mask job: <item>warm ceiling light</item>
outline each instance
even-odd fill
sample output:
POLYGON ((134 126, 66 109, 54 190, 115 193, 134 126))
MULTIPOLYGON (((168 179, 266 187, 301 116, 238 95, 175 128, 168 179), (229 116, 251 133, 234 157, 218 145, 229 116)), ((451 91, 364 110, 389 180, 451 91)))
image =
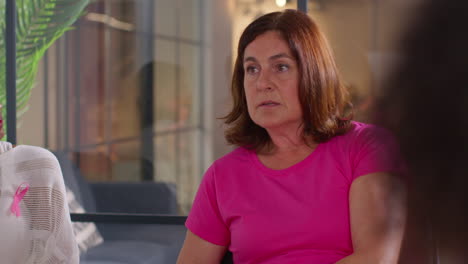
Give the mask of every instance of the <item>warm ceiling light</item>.
POLYGON ((276 0, 276 5, 279 7, 284 7, 286 4, 287 0, 276 0))

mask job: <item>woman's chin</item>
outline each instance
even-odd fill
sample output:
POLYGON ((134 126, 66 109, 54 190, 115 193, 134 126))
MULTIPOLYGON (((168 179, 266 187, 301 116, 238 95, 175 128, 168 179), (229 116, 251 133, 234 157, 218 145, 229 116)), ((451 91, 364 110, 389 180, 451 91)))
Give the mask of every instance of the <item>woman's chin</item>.
POLYGON ((258 125, 265 129, 269 132, 275 132, 273 131, 282 132, 293 133, 298 131, 298 129, 301 129, 302 125, 302 119, 298 119, 294 118, 296 119, 267 119, 261 120, 261 122, 254 122, 258 125))
POLYGON ((288 125, 288 123, 277 120, 267 120, 269 121, 256 122, 256 124, 267 130, 273 130, 286 128, 288 125))

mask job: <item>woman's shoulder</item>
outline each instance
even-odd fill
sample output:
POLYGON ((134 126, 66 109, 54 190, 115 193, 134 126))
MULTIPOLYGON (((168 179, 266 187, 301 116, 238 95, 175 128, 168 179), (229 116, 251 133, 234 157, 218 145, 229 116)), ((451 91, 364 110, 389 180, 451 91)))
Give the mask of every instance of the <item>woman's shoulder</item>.
POLYGON ((56 159, 54 154, 50 151, 44 148, 36 146, 24 145, 18 145, 13 148, 16 155, 20 155, 26 159, 47 158, 56 159))
POLYGON ((353 121, 350 128, 342 137, 345 140, 355 139, 364 140, 374 138, 381 138, 381 139, 389 137, 393 137, 391 132, 388 130, 380 126, 372 124, 353 121))
POLYGON ((331 148, 339 149, 341 151, 349 151, 358 150, 369 145, 388 145, 386 144, 394 145, 396 142, 394 135, 388 130, 380 126, 372 124, 353 121, 348 131, 342 135, 336 136, 329 141, 327 145, 331 148))
POLYGON ((345 134, 339 139, 340 143, 336 145, 343 147, 351 154, 358 155, 380 149, 381 152, 393 152, 398 150, 399 146, 398 141, 393 133, 389 130, 383 127, 377 125, 359 122, 352 122, 352 126, 349 131, 345 134))
POLYGON ((0 144, 0 149, 1 147, 0 153, 2 158, 13 157, 16 162, 20 162, 25 161, 37 159, 46 159, 57 160, 54 154, 48 150, 44 148, 35 146, 25 145, 18 145, 13 147, 10 143, 1 141, 0 144))
POLYGON ((24 145, 18 145, 8 151, 4 153, 6 160, 10 160, 11 164, 16 164, 17 168, 30 169, 37 169, 46 168, 61 172, 60 165, 55 155, 50 151, 44 148, 36 146, 24 145))
POLYGON ((209 181, 224 182, 228 182, 233 179, 239 179, 250 171, 252 167, 251 164, 251 159, 252 152, 248 149, 242 147, 238 147, 225 155, 217 159, 209 166, 204 175, 204 181, 209 181))
POLYGON ((221 157, 216 160, 215 160, 214 164, 218 166, 234 165, 236 164, 243 163, 247 161, 251 158, 253 151, 248 149, 244 147, 238 147, 221 157))

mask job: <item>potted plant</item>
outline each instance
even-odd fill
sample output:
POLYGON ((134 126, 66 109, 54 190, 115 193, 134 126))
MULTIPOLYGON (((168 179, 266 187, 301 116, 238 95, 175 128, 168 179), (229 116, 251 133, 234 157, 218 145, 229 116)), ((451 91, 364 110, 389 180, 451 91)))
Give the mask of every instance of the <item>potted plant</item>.
MULTIPOLYGON (((84 9, 88 4, 90 0, 11 0, 16 2, 17 17, 16 32, 16 47, 17 51, 16 56, 17 77, 16 81, 17 111, 17 117, 19 122, 22 114, 28 110, 28 102, 34 85, 39 63, 44 54, 51 45, 67 31, 71 29, 71 25, 80 17, 84 9)), ((5 46, 6 42, 5 31, 5 2, 10 0, 0 1, 0 29, 4 36, 0 38, 0 105, 6 105, 6 65, 5 46)))

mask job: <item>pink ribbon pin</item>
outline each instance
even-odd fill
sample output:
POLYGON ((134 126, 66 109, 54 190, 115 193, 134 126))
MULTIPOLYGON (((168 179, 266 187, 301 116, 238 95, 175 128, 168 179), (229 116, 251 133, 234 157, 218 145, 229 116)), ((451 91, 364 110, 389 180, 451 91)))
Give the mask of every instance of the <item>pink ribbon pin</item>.
POLYGON ((29 184, 25 183, 22 183, 17 189, 15 194, 14 197, 13 202, 10 209, 12 213, 16 215, 16 217, 22 216, 21 215, 21 213, 19 205, 20 202, 24 197, 26 193, 29 189, 29 184), (24 187, 22 186, 25 185, 24 187))

